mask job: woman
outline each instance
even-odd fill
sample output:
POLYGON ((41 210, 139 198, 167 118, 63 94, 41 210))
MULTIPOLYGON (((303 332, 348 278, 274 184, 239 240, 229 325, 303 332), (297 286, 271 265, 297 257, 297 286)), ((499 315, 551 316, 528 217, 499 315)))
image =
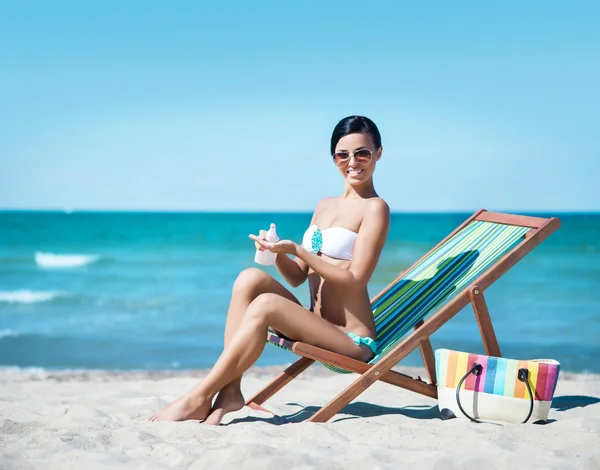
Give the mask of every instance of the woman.
POLYGON ((226 323, 224 351, 203 381, 186 394, 149 418, 153 420, 204 420, 208 424, 219 424, 226 413, 241 409, 245 402, 241 390, 242 375, 260 356, 264 348, 269 327, 291 339, 304 342, 363 361, 369 361, 376 352, 376 332, 367 289, 367 284, 374 270, 387 236, 390 220, 389 206, 376 194, 373 182, 373 173, 382 153, 381 138, 376 125, 367 117, 351 116, 340 121, 333 131, 331 142, 331 154, 345 182, 342 196, 323 199, 316 208, 309 228, 304 235, 302 246, 286 239, 272 244, 265 240, 266 231, 250 236, 258 248, 276 253, 276 267, 289 284, 296 287, 308 279, 311 299, 310 309, 304 308, 292 293, 272 277, 259 269, 251 268, 242 272, 235 281, 226 323))

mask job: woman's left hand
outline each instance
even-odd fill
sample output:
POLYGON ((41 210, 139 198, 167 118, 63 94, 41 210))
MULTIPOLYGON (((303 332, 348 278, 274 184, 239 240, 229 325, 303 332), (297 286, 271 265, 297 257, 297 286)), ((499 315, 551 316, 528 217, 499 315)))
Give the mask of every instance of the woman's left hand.
POLYGON ((297 244, 290 240, 281 240, 277 242, 269 242, 265 240, 261 239, 254 235, 250 233, 249 238, 258 243, 266 249, 274 253, 281 253, 293 255, 297 255, 297 244))

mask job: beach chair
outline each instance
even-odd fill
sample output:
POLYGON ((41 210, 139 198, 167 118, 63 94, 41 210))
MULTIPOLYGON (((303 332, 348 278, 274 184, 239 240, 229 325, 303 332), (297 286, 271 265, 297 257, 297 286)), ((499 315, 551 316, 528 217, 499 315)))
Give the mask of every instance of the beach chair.
POLYGON ((472 304, 487 355, 502 357, 484 297, 484 291, 528 253, 560 227, 559 219, 489 212, 482 209, 474 214, 375 297, 372 302, 379 348, 377 356, 368 363, 363 362, 301 342, 297 342, 269 333, 267 341, 302 356, 269 384, 249 399, 245 405, 266 411, 262 404, 316 361, 337 372, 352 372, 360 375, 356 380, 307 420, 325 423, 375 382, 380 381, 437 399, 437 392, 434 351, 428 338, 468 304, 472 304), (420 349, 429 383, 390 369, 417 347, 420 349))

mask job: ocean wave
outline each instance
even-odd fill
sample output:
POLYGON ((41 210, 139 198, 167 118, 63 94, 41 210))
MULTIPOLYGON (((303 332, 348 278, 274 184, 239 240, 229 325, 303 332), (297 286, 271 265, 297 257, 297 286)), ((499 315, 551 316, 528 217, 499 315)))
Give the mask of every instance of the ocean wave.
POLYGON ((16 337, 21 335, 17 332, 9 329, 0 329, 0 339, 7 337, 16 337))
POLYGON ((93 263, 99 259, 99 255, 68 254, 60 255, 52 253, 36 252, 35 255, 35 260, 38 266, 45 268, 71 268, 78 267, 93 263))
POLYGON ((64 292, 58 291, 42 291, 20 290, 14 291, 0 291, 0 302, 30 304, 50 301, 58 297, 63 297, 69 295, 64 292))

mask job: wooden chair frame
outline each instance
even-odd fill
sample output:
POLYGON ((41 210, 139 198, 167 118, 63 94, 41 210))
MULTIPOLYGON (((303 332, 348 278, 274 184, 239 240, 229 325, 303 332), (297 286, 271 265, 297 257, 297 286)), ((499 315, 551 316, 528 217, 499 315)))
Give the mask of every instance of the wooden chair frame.
MULTIPOLYGON (((316 361, 329 363, 360 375, 356 380, 307 420, 313 422, 326 422, 378 380, 437 399, 437 391, 434 352, 429 337, 468 304, 472 304, 484 346, 487 355, 501 357, 501 353, 483 293, 492 284, 550 235, 560 227, 559 218, 543 218, 511 214, 491 212, 481 209, 474 214, 413 265, 413 268, 449 239, 473 221, 484 221, 530 228, 523 240, 490 267, 457 296, 426 320, 421 320, 415 327, 413 332, 390 350, 376 364, 369 364, 302 342, 293 342, 292 351, 301 357, 270 383, 247 401, 246 405, 252 408, 267 411, 261 405, 316 361), (430 383, 390 370, 416 347, 420 348, 426 370, 430 383)), ((402 277, 402 273, 394 281, 374 298, 373 303, 391 286, 402 277)))

